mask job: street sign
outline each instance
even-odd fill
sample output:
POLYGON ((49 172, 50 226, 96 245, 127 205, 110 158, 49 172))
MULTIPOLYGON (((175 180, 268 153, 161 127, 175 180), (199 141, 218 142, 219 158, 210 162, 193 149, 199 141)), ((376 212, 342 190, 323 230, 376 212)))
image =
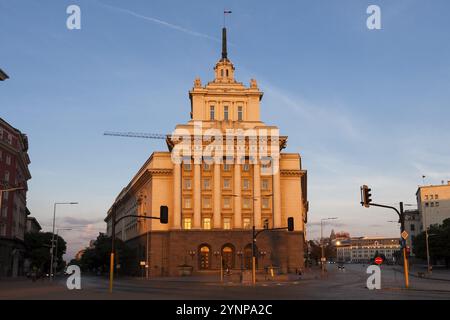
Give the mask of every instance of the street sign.
POLYGON ((401 234, 402 238, 406 240, 408 238, 409 234, 405 231, 404 230, 401 234))
POLYGON ((375 262, 377 265, 381 265, 383 262, 383 258, 379 257, 377 257, 375 258, 375 262))

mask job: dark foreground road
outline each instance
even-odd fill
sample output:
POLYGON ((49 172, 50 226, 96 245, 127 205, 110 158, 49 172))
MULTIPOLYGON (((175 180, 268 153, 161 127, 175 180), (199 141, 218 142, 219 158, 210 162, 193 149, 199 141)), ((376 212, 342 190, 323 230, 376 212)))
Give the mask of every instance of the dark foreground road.
POLYGON ((206 300, 213 299, 221 300, 254 299, 268 300, 285 299, 291 300, 322 299, 346 300, 357 299, 450 299, 450 281, 443 281, 411 277, 411 288, 407 290, 403 289, 403 275, 391 267, 382 267, 382 290, 367 290, 366 285, 367 275, 363 266, 359 265, 347 265, 345 272, 340 271, 334 266, 330 266, 327 278, 321 278, 314 272, 305 275, 304 279, 295 281, 283 282, 260 282, 255 287, 242 285, 235 283, 219 283, 216 276, 197 278, 171 278, 147 280, 131 278, 116 280, 113 294, 108 293, 108 283, 107 278, 87 276, 82 276, 82 290, 67 290, 65 278, 56 279, 52 284, 48 281, 12 280, 0 281, 0 299, 42 299, 49 300, 98 299, 126 299, 139 300, 144 299, 157 300, 161 299, 190 300, 206 300))

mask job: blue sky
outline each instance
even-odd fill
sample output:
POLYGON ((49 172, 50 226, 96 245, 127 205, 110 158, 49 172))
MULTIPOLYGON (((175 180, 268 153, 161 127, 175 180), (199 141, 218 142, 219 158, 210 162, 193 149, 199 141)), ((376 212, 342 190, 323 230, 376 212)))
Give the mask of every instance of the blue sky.
POLYGON ((264 93, 261 110, 263 122, 280 126, 281 133, 289 136, 287 152, 300 152, 307 175, 310 206, 308 236, 317 237, 320 218, 335 216, 340 218, 324 232, 347 230, 353 235, 377 235, 396 236, 398 231, 393 213, 379 209, 364 209, 359 206, 359 185, 371 184, 375 201, 392 204, 402 201, 415 204, 415 192, 423 173, 427 176, 426 184, 450 180, 450 131, 448 127, 450 92, 450 22, 445 14, 450 8, 447 0, 414 0, 218 1, 190 1, 48 0, 44 1, 0 0, 0 66, 12 78, 0 84, 0 116, 29 135, 32 179, 28 199, 29 208, 47 230, 51 224, 53 201, 80 201, 79 206, 58 207, 58 226, 74 226, 72 231, 61 231, 69 241, 69 255, 73 254, 104 228, 103 219, 114 198, 153 151, 167 149, 163 141, 103 137, 105 130, 166 133, 189 119, 190 104, 187 93, 198 75, 204 83, 214 78, 212 68, 220 56, 220 35, 224 7, 233 11, 227 22, 229 33, 229 56, 235 65, 237 79, 245 83, 255 77, 264 93), (66 29, 66 7, 72 4, 80 5, 82 15, 82 30, 66 29), (366 9, 371 4, 379 5, 382 13, 382 30, 368 30, 366 9))

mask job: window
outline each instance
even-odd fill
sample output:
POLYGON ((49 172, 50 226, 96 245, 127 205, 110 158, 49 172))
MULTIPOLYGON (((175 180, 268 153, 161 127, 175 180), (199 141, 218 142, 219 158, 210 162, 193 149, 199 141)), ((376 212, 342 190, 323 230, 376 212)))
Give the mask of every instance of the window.
POLYGON ((269 219, 263 219, 263 227, 264 229, 268 229, 269 227, 269 219))
POLYGON ((411 224, 410 229, 411 231, 415 231, 415 225, 413 224, 411 224))
POLYGON ((251 219, 249 218, 244 218, 243 221, 243 228, 246 229, 250 229, 251 227, 251 219))
POLYGON ((1 224, 0 227, 0 236, 6 236, 6 226, 5 224, 1 224))
POLYGON ((186 163, 185 161, 183 164, 184 171, 191 171, 191 163, 189 162, 186 163))
POLYGON ((8 171, 5 171, 5 176, 4 180, 7 182, 9 182, 9 179, 10 175, 8 171))
POLYGON ((229 110, 228 106, 224 106, 224 120, 227 121, 229 120, 229 110))
POLYGON ((203 201, 203 208, 211 208, 211 199, 208 197, 204 197, 202 203, 203 201))
POLYGON ((428 195, 425 195, 425 200, 428 200, 429 199, 428 195))
POLYGON ((246 209, 250 209, 251 207, 251 199, 249 198, 244 198, 243 201, 243 208, 246 209))
POLYGON ((238 108, 238 121, 242 121, 243 119, 243 108, 244 107, 240 106, 238 108))
POLYGON ((215 116, 215 108, 214 106, 210 106, 210 120, 214 120, 215 116))
POLYGON ((226 177, 223 181, 223 188, 226 189, 230 189, 231 187, 231 179, 227 178, 226 177))
POLYGON ((207 230, 211 229, 211 218, 203 218, 203 229, 209 229, 207 230))
POLYGON ((435 202, 435 206, 438 207, 439 207, 439 202, 435 202))
POLYGON ((189 228, 190 230, 192 226, 192 222, 191 218, 184 218, 183 221, 183 229, 189 230, 189 228))
POLYGON ((228 170, 229 172, 231 168, 230 164, 224 164, 223 166, 223 170, 228 172, 228 170))
POLYGON ((269 198, 263 198, 262 201, 262 208, 264 209, 268 209, 269 207, 269 198))
POLYGON ((184 208, 189 209, 191 208, 191 198, 184 198, 184 208))
POLYGON ((208 190, 210 190, 210 180, 209 178, 205 178, 203 181, 203 189, 208 190))
POLYGON ((230 70, 226 69, 226 77, 230 76, 229 75, 229 71, 230 70))
POLYGON ((6 155, 6 163, 7 165, 11 165, 11 156, 10 155, 6 155))
POLYGON ((244 190, 248 190, 250 187, 249 179, 243 179, 243 188, 244 190))
POLYGON ((4 207, 2 211, 2 215, 5 219, 7 216, 7 207, 6 207, 5 208, 4 207))
POLYGON ((425 202, 425 207, 428 207, 429 205, 429 203, 427 202, 425 202))
POLYGON ((5 201, 8 200, 9 196, 9 192, 3 192, 3 198, 5 201))
POLYGON ((431 207, 434 207, 434 202, 431 202, 431 207))
POLYGON ((433 195, 430 195, 430 200, 433 200, 434 199, 433 195))
POLYGON ((267 179, 263 179, 262 182, 262 189, 265 190, 269 190, 269 180, 267 179))
POLYGON ((210 165, 208 163, 204 163, 203 166, 204 171, 210 171, 210 165))
POLYGON ((437 194, 435 196, 435 200, 438 200, 439 198, 437 194))
POLYGON ((223 229, 227 230, 231 229, 231 218, 224 218, 223 221, 223 229))
POLYGON ((230 204, 231 202, 229 197, 224 197, 223 200, 223 207, 226 208, 230 208, 231 206, 230 204))
POLYGON ((250 165, 247 163, 243 165, 243 171, 248 172, 250 169, 250 165))
POLYGON ((185 179, 184 182, 184 189, 190 190, 192 187, 191 179, 185 179))

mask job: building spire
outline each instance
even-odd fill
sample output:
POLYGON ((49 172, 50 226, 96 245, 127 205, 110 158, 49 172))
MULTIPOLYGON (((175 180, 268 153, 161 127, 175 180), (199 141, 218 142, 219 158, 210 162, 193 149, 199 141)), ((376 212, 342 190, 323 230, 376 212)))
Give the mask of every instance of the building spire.
POLYGON ((228 59, 227 56, 227 40, 226 29, 227 28, 223 27, 222 32, 222 59, 228 59))

